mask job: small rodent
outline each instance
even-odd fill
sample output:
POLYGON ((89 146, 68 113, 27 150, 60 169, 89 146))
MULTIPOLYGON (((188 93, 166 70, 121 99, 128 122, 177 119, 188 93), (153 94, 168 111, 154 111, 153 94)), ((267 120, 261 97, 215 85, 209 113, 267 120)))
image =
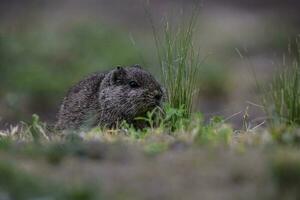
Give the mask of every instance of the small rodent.
POLYGON ((156 106, 161 106, 164 94, 163 89, 161 86, 150 73, 144 70, 138 65, 134 65, 130 67, 118 67, 110 71, 102 73, 95 73, 82 80, 71 88, 68 92, 61 105, 57 118, 56 128, 62 130, 69 129, 73 130, 91 128, 97 126, 109 128, 114 128, 124 120, 137 126, 138 128, 139 125, 135 119, 136 117, 143 116, 149 111, 153 110, 156 106))

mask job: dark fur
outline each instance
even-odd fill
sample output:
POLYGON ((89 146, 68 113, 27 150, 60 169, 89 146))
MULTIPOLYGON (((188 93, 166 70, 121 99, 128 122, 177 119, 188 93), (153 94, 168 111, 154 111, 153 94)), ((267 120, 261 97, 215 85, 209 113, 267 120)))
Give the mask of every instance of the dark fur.
POLYGON ((111 128, 115 127, 125 119, 128 123, 136 123, 134 119, 139 116, 143 116, 148 111, 150 111, 157 106, 161 105, 163 93, 162 87, 160 85, 151 74, 141 68, 137 65, 125 68, 120 67, 105 73, 95 73, 81 81, 70 89, 63 101, 58 114, 58 120, 56 126, 57 129, 71 129, 90 128, 96 126, 111 128), (135 81, 138 85, 138 87, 129 86, 131 81, 135 81))

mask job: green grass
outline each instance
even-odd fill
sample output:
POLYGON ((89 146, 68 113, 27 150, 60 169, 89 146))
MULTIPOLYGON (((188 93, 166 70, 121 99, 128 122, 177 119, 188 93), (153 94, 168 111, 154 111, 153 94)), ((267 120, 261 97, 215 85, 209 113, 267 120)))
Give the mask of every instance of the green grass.
POLYGON ((194 38, 195 27, 197 20, 198 12, 196 7, 189 20, 181 23, 177 26, 170 24, 167 19, 164 25, 164 30, 161 37, 152 23, 153 31, 157 52, 160 67, 162 72, 164 84, 166 88, 168 102, 171 107, 178 109, 183 107, 185 111, 185 116, 190 116, 192 110, 193 98, 197 91, 197 81, 199 73, 199 69, 202 62, 200 55, 193 40, 194 38))
POLYGON ((282 68, 274 77, 268 88, 264 92, 264 98, 263 103, 267 114, 269 119, 270 119, 270 123, 275 124, 300 125, 300 68, 299 64, 300 52, 300 46, 298 42, 297 43, 295 52, 297 53, 292 56, 292 61, 287 63, 284 60, 282 68))

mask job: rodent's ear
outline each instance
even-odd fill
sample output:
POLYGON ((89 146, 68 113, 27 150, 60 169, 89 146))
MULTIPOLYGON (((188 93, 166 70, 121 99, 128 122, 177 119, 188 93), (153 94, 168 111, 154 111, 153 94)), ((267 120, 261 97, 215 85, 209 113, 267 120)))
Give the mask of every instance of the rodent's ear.
POLYGON ((142 69, 142 67, 138 64, 134 64, 136 65, 131 66, 137 68, 142 69))
POLYGON ((123 67, 119 66, 117 66, 117 68, 113 71, 112 76, 112 83, 122 83, 126 76, 126 71, 123 67))

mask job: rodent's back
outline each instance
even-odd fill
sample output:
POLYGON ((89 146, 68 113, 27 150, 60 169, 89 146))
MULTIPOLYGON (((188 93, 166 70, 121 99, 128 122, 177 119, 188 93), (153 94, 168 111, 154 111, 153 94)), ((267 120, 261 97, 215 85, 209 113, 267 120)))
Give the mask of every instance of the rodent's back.
POLYGON ((99 109, 98 96, 101 83, 107 73, 94 73, 79 82, 69 89, 61 105, 57 118, 58 118, 56 126, 57 129, 76 129, 80 128, 83 124, 88 123, 85 125, 93 125, 94 121, 98 119, 93 119, 95 115, 93 113, 98 111, 99 109))

